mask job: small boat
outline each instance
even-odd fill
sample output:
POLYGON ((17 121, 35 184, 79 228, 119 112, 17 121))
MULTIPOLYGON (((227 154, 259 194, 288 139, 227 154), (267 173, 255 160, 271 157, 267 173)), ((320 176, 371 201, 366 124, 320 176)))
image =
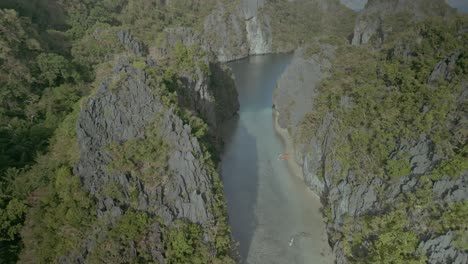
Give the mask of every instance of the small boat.
POLYGON ((289 243, 289 246, 292 246, 294 242, 294 237, 292 237, 289 243))

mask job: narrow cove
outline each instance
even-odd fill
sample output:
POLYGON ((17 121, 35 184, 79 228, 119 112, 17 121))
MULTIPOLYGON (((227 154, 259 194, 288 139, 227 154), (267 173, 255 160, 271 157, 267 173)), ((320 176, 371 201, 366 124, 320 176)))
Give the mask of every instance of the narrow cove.
POLYGON ((234 74, 239 95, 240 109, 238 116, 224 125, 225 150, 222 159, 222 174, 230 221, 234 239, 238 242, 242 263, 299 263, 333 263, 331 251, 326 238, 325 226, 320 209, 321 205, 318 198, 303 182, 299 170, 288 168, 288 155, 285 144, 275 127, 275 119, 272 107, 272 96, 277 80, 291 60, 291 54, 256 56, 229 63, 234 74))

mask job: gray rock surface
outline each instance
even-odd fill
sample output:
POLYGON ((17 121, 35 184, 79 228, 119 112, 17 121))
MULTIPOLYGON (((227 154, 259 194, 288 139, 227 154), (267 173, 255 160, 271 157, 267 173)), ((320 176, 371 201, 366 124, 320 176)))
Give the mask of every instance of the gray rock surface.
POLYGON ((321 80, 327 76, 327 72, 331 65, 330 60, 333 55, 334 47, 327 45, 321 45, 321 51, 322 56, 314 55, 309 58, 305 58, 305 49, 298 49, 295 53, 293 58, 290 64, 278 80, 276 88, 273 97, 273 103, 276 109, 281 113, 278 120, 279 124, 282 128, 286 128, 290 129, 292 134, 295 134, 297 125, 304 117, 306 113, 313 109, 314 106, 311 103, 317 92, 317 86, 321 80))
POLYGON ((272 40, 272 30, 269 21, 270 17, 263 15, 259 16, 259 9, 262 8, 265 3, 265 0, 241 0, 241 7, 243 12, 246 25, 247 39, 249 46, 249 54, 254 55, 267 53, 271 52, 272 40))
POLYGON ((227 7, 221 4, 219 4, 215 10, 205 18, 204 25, 203 38, 204 46, 216 54, 219 61, 223 62, 238 59, 247 56, 249 53, 249 44, 247 40, 247 34, 244 20, 240 9, 235 10, 231 10, 227 7))
POLYGON ((351 216, 360 216, 372 210, 376 210, 378 205, 377 189, 380 187, 383 182, 381 179, 377 178, 372 179, 369 183, 361 184, 353 184, 348 176, 348 179, 342 181, 336 186, 334 185, 330 186, 330 190, 328 196, 329 202, 329 206, 331 206, 332 217, 334 225, 339 225, 343 223, 343 217, 346 215, 351 216))
POLYGON ((463 264, 468 263, 468 253, 466 252, 457 250, 454 246, 454 233, 450 231, 446 234, 426 241, 421 243, 418 248, 419 251, 428 255, 428 263, 435 264, 443 264, 447 263, 458 264, 463 264))
POLYGON ((304 148, 304 149, 300 156, 302 156, 304 179, 307 185, 320 195, 324 195, 330 184, 326 182, 327 178, 325 174, 330 173, 322 169, 328 161, 327 158, 330 153, 330 147, 336 135, 332 128, 332 125, 334 121, 333 115, 330 113, 326 115, 316 134, 310 141, 310 151, 304 148))
POLYGON ((217 130, 219 124, 231 117, 236 113, 239 108, 239 104, 237 98, 237 92, 231 71, 228 67, 219 63, 208 63, 212 75, 206 76, 201 68, 197 68, 194 75, 190 74, 185 74, 180 77, 183 84, 181 93, 179 97, 179 104, 192 110, 200 116, 212 127, 214 132, 217 130))
POLYGON ((259 13, 259 9, 264 5, 264 0, 241 0, 238 5, 225 5, 218 3, 216 7, 205 19, 202 39, 204 47, 216 54, 219 61, 224 62, 233 60, 245 57, 249 55, 255 55, 268 53, 272 51, 272 30, 270 24, 270 17, 259 13))
POLYGON ((144 43, 139 41, 127 30, 121 30, 117 32, 118 40, 128 49, 129 49, 134 52, 137 56, 146 56, 148 52, 148 49, 144 43))
POLYGON ((173 47, 178 42, 180 42, 186 46, 191 46, 197 44, 197 40, 198 36, 197 35, 193 30, 192 28, 178 26, 180 27, 173 27, 165 28, 164 31, 164 39, 169 47, 173 47))
MULTIPOLYGON (((338 237, 344 225, 357 229, 361 228, 359 221, 352 220, 360 216, 377 214, 386 210, 388 206, 406 199, 429 184, 432 188, 432 203, 442 206, 449 206, 455 203, 468 200, 468 173, 462 170, 461 175, 446 175, 437 180, 427 182, 427 176, 443 159, 436 151, 430 137, 425 135, 403 142, 398 141, 390 158, 408 160, 410 167, 409 174, 393 180, 372 175, 357 175, 352 171, 343 171, 344 167, 334 153, 330 146, 339 146, 341 138, 337 137, 338 122, 332 113, 326 113, 321 122, 313 127, 306 127, 314 132, 304 143, 295 127, 306 117, 306 113, 314 111, 313 99, 317 93, 317 83, 326 75, 327 65, 314 57, 306 59, 304 53, 298 50, 289 66, 279 80, 274 96, 274 105, 279 113, 279 126, 288 129, 295 142, 295 156, 302 167, 304 182, 313 190, 321 196, 329 220, 327 226, 329 241, 333 248, 337 263, 348 263, 342 241, 338 237)), ((375 40, 374 44, 381 44, 392 30, 386 21, 388 15, 414 10, 412 20, 416 21, 430 15, 445 16, 453 11, 439 1, 414 1, 402 0, 392 1, 370 0, 365 9, 361 12, 356 24, 353 45, 361 45, 375 40), (433 7, 440 5, 441 9, 421 8, 425 5, 433 7)), ((452 231, 445 235, 435 234, 429 232, 418 249, 429 257, 428 263, 467 263, 467 252, 457 249, 452 231)), ((437 63, 428 78, 428 89, 436 89, 437 80, 453 81, 455 65, 460 53, 454 53, 437 63)), ((459 145, 466 141, 467 115, 459 114, 446 121, 453 135, 454 145, 459 145)), ((411 57, 414 44, 403 41, 390 51, 389 55, 407 60, 411 57)), ((462 91, 457 98, 458 112, 463 113, 463 105, 468 95, 468 84, 462 82, 462 91)), ((349 97, 341 97, 340 104, 343 109, 351 109, 354 101, 349 97)), ((418 217, 428 217, 418 210, 410 213, 409 220, 417 222, 418 217)), ((323 48, 319 54, 326 58, 332 57, 323 48)), ((422 112, 429 112, 428 107, 423 107, 422 112)), ((428 228, 423 223, 416 228, 428 228)))
POLYGON ((459 12, 464 13, 468 13, 468 2, 464 0, 446 0, 446 1, 451 7, 456 8, 459 12))
POLYGON ((430 84, 434 84, 437 80, 442 79, 440 80, 451 81, 453 78, 456 65, 456 62, 460 55, 460 53, 456 53, 452 55, 441 61, 437 64, 432 72, 429 77, 428 81, 430 84))
MULTIPOLYGON (((77 123, 77 133, 80 149, 80 160, 73 172, 80 177, 85 188, 96 200, 98 217, 108 219, 110 225, 116 222, 129 207, 159 216, 165 226, 170 226, 176 219, 184 219, 204 227, 206 244, 215 242, 210 230, 215 228, 216 220, 213 214, 214 203, 213 184, 214 177, 201 159, 204 155, 197 138, 192 135, 192 128, 183 122, 172 110, 165 107, 153 93, 154 87, 150 87, 148 78, 144 72, 133 67, 127 59, 121 58, 114 68, 112 75, 102 83, 97 91, 82 108, 77 123), (147 183, 129 173, 109 171, 108 164, 114 159, 108 149, 109 144, 120 144, 136 137, 144 140, 147 126, 153 126, 166 144, 170 147, 167 166, 168 175, 155 185, 147 183), (110 184, 116 184, 124 196, 121 198, 113 198, 106 195, 105 188, 110 184), (138 197, 132 197, 136 187, 138 197)), ((212 65, 215 69, 214 76, 220 80, 205 83, 205 89, 218 91, 212 97, 223 95, 220 100, 226 104, 221 109, 214 106, 209 109, 216 117, 216 122, 236 112, 238 105, 236 92, 230 91, 222 94, 223 87, 208 87, 233 82, 230 73, 219 65, 212 65), (217 114, 221 110, 225 112, 217 114)), ((153 233, 147 234, 147 240, 154 244, 152 253, 153 259, 158 259, 160 263, 164 263, 158 223, 155 217, 153 233)), ((95 244, 90 241, 87 246, 91 252, 95 244)), ((76 257, 86 261, 86 252, 76 257)), ((204 101, 199 96, 194 99, 204 101)), ((205 81, 208 77, 200 75, 205 81)))
MULTIPOLYGON (((291 62, 279 79, 273 95, 273 102, 275 109, 279 112, 278 123, 282 128, 287 128, 291 134, 295 137, 297 132, 297 126, 303 119, 306 113, 310 112, 314 106, 310 104, 317 93, 317 86, 321 80, 327 76, 327 72, 330 66, 330 60, 333 58, 334 48, 328 45, 321 45, 321 56, 315 54, 309 58, 305 58, 305 49, 297 49, 291 62)), ((330 115, 325 118, 324 123, 319 129, 317 133, 319 136, 312 138, 310 144, 311 151, 309 151, 309 146, 296 146, 296 151, 295 156, 302 166, 306 184, 319 193, 322 193, 325 189, 326 185, 319 170, 323 165, 325 154, 328 150, 328 145, 334 135, 331 129, 331 125, 333 117, 330 115)))
POLYGON ((450 204, 461 201, 468 201, 468 172, 464 171, 458 179, 451 177, 447 176, 440 180, 435 182, 433 186, 433 191, 434 195, 438 200, 442 200, 446 203, 450 204))

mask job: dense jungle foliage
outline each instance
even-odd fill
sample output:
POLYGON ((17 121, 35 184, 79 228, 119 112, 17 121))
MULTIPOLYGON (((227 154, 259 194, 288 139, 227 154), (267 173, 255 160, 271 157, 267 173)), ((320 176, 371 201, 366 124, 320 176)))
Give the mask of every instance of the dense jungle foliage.
MULTIPOLYGON (((75 128, 80 106, 110 71, 110 62, 119 54, 131 55, 118 41, 117 33, 120 29, 129 30, 148 46, 161 42, 166 26, 190 26, 200 30, 201 20, 211 9, 215 1, 192 1, 176 0, 167 5, 158 0, 86 0, 58 1, 50 0, 5 0, 0 3, 0 237, 0 258, 2 263, 15 263, 20 253, 22 262, 52 263, 57 261, 56 257, 80 248, 86 238, 93 238, 100 243, 101 250, 93 252, 89 259, 97 263, 104 261, 146 263, 151 259, 143 240, 153 227, 149 225, 151 215, 130 208, 115 226, 102 226, 105 220, 97 218, 94 199, 83 190, 79 178, 73 175, 72 171, 79 158, 75 128), (143 243, 139 248, 138 257, 126 249, 128 243, 143 243), (89 230, 96 230, 97 225, 105 237, 89 230)), ((229 257, 231 244, 229 227, 225 224, 217 230, 216 245, 220 257, 226 256, 224 260, 212 259, 202 239, 201 227, 196 224, 181 222, 176 226, 164 231, 164 245, 169 263, 206 263, 210 261, 224 263, 232 261, 229 257)), ((145 173, 138 173, 135 166, 153 157, 153 172, 164 173, 166 159, 164 154, 169 148, 153 133, 150 140, 143 143, 135 140, 108 148, 117 157, 109 170, 132 171, 145 182, 156 183, 145 173), (137 163, 128 163, 130 158, 137 163), (149 153, 153 156, 142 156, 149 153)), ((166 62, 167 68, 156 73, 145 67, 145 63, 135 59, 134 67, 146 71, 155 78, 153 85, 159 88, 158 94, 167 106, 176 105, 171 84, 179 70, 189 71, 199 64, 193 51, 179 45, 173 52, 174 59, 166 62)), ((178 113, 193 129, 194 136, 202 139, 208 126, 199 118, 179 108, 178 113)), ((218 180, 215 184, 216 201, 214 213, 222 226, 226 221, 225 205, 222 196, 222 183, 218 180)), ((122 194, 116 186, 109 184, 103 193, 117 199, 122 194)), ((205 161, 214 178, 219 177, 207 150, 205 161)), ((206 151, 209 147, 207 139, 202 145, 206 151)))
MULTIPOLYGON (((459 113, 466 113, 466 101, 462 95, 465 91, 468 78, 468 36, 466 32, 468 21, 466 15, 454 18, 430 18, 404 29, 393 31, 382 46, 376 48, 369 45, 355 47, 343 46, 338 49, 331 75, 320 84, 318 96, 314 101, 314 111, 308 114, 299 127, 297 142, 308 142, 325 119, 333 119, 333 124, 329 127, 328 134, 333 134, 334 142, 330 149, 328 156, 339 161, 341 165, 339 172, 329 176, 335 186, 352 172, 356 184, 369 182, 376 178, 384 180, 379 196, 384 208, 380 211, 357 217, 349 217, 337 239, 343 240, 345 253, 350 260, 357 263, 425 263, 425 257, 416 253, 417 246, 427 233, 445 235, 450 229, 456 233, 457 247, 462 250, 468 250, 466 217, 468 210, 468 202, 459 202, 452 205, 434 202, 432 187, 436 181, 446 177, 457 179, 468 170, 466 136, 466 121, 459 113), (422 137, 433 143, 434 152, 441 160, 425 175, 411 174, 409 149, 401 147, 418 143, 422 137), (405 193, 386 203, 386 183, 398 182, 400 178, 410 175, 418 180, 415 192, 405 193), (438 63, 452 59, 454 63, 449 74, 432 75, 438 63)), ((322 171, 331 171, 333 165, 329 163, 322 171)))

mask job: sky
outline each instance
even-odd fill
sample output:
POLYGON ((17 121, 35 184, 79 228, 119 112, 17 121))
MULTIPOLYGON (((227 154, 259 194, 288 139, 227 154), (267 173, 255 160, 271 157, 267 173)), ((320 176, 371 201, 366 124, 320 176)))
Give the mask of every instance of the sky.
MULTIPOLYGON (((365 5, 367 1, 368 0, 340 0, 341 2, 350 8, 355 10, 358 11, 362 9, 365 5)), ((468 0, 446 0, 452 7, 456 8, 461 12, 468 13, 468 0)))

